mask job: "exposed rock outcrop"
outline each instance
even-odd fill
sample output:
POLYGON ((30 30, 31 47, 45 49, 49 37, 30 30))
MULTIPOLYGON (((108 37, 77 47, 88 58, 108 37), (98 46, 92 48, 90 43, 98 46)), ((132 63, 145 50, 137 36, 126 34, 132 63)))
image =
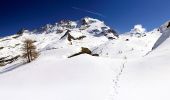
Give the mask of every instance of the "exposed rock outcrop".
POLYGON ((71 58, 82 54, 88 54, 92 56, 99 56, 99 54, 92 54, 92 51, 89 49, 85 47, 81 47, 81 51, 70 56, 67 58, 71 58))

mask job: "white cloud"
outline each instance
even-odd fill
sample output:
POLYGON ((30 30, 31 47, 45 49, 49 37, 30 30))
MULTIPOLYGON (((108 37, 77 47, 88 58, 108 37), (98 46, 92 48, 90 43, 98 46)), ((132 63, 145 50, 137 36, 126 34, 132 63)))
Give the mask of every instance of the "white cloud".
POLYGON ((131 32, 136 33, 145 33, 146 31, 145 27, 144 29, 143 26, 140 24, 136 24, 138 25, 135 25, 133 29, 132 28, 131 32))

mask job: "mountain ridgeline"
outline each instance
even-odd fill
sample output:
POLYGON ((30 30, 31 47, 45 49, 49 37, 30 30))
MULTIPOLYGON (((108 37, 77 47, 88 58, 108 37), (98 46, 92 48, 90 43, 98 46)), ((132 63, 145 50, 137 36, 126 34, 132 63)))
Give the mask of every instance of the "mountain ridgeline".
MULTIPOLYGON (((160 27, 148 32, 141 25, 137 25, 129 32, 120 35, 113 29, 112 29, 103 22, 97 19, 89 18, 90 17, 85 17, 78 21, 62 20, 54 25, 48 24, 45 26, 35 30, 31 31, 24 29, 19 30, 15 35, 8 36, 6 37, 0 38, 0 61, 1 65, 0 66, 4 66, 6 65, 20 60, 23 52, 21 48, 22 48, 23 42, 26 39, 32 39, 37 48, 37 49, 40 54, 45 52, 52 51, 58 52, 57 58, 58 57, 68 57, 77 53, 81 52, 81 48, 86 48, 90 51, 92 55, 94 54, 101 57, 122 58, 128 58, 126 57, 132 58, 144 56, 149 52, 155 49, 165 41, 170 35, 170 21, 167 22, 160 27), (64 53, 59 52, 64 50, 64 53)), ((80 53, 83 54, 89 54, 87 53, 80 53)))

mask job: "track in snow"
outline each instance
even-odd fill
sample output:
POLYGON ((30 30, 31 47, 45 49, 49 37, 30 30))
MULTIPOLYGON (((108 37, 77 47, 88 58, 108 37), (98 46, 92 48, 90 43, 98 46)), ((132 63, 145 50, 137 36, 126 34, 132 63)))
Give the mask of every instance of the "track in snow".
POLYGON ((127 63, 127 57, 123 62, 121 66, 120 67, 120 72, 118 73, 113 81, 113 85, 114 93, 112 93, 113 98, 112 96, 113 99, 114 97, 115 96, 118 94, 118 90, 117 90, 120 86, 119 87, 119 82, 120 78, 123 73, 125 68, 126 68, 125 64, 127 63))

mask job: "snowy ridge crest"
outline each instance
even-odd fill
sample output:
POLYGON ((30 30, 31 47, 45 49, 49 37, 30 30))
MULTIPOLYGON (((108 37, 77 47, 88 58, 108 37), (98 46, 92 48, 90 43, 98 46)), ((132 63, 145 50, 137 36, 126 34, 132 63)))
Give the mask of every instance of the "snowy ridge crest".
POLYGON ((157 47, 164 41, 168 38, 169 38, 169 22, 166 23, 159 28, 149 32, 139 24, 134 26, 134 28, 129 32, 124 34, 118 35, 118 34, 115 30, 104 24, 104 22, 100 21, 100 20, 87 17, 85 17, 80 20, 76 21, 66 20, 61 20, 60 22, 53 24, 55 25, 48 24, 45 26, 38 29, 32 30, 34 31, 25 30, 21 30, 16 34, 11 36, 5 37, 0 39, 0 58, 4 58, 9 59, 22 55, 22 51, 21 49, 23 40, 28 38, 34 40, 36 45, 39 52, 44 52, 48 50, 61 50, 65 51, 65 54, 61 53, 59 57, 67 57, 71 55, 80 51, 82 47, 88 48, 94 54, 96 54, 102 57, 120 58, 124 58, 131 57, 129 58, 141 57, 145 55, 152 50, 157 47))

